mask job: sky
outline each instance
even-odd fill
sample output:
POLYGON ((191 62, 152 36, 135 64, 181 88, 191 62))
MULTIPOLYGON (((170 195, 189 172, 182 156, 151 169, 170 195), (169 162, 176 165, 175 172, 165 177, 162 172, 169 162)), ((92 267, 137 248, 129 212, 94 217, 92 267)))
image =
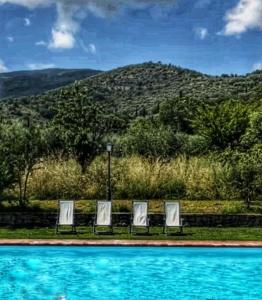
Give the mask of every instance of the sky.
POLYGON ((244 74, 262 68, 262 0, 0 0, 0 72, 6 72, 18 70, 31 70, 49 68, 87 68, 103 70, 108 70, 121 66, 149 61, 169 63, 213 75, 219 75, 224 73, 244 74))

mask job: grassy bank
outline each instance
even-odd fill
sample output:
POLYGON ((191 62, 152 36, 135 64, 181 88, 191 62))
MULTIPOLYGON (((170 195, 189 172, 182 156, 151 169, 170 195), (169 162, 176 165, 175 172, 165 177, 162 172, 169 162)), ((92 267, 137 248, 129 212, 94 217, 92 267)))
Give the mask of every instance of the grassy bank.
MULTIPOLYGON (((93 235, 91 227, 84 227, 82 228, 78 228, 78 234, 61 234, 55 235, 54 228, 28 229, 14 229, 0 228, 0 239, 24 239, 22 238, 31 239, 136 239, 161 240, 167 238, 162 232, 162 228, 156 227, 150 229, 151 235, 130 235, 128 232, 128 228, 114 228, 114 235, 93 235)), ((250 240, 257 241, 262 241, 262 232, 261 228, 184 228, 184 235, 179 235, 175 234, 167 237, 168 239, 181 240, 233 240, 246 241, 250 240)))

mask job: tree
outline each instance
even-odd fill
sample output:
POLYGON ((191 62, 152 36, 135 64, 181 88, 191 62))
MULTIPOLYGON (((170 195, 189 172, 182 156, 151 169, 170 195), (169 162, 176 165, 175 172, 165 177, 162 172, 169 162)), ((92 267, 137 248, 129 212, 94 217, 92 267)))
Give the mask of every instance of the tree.
POLYGON ((29 177, 32 172, 35 165, 40 161, 44 154, 46 149, 45 142, 42 137, 42 131, 40 125, 34 126, 28 124, 24 125, 21 121, 12 121, 1 125, 0 134, 0 141, 1 145, 0 150, 0 157, 5 157, 5 164, 7 167, 7 169, 12 176, 13 181, 17 182, 19 187, 19 205, 26 205, 27 199, 27 186, 29 177))
POLYGON ((104 141, 107 134, 115 128, 121 126, 121 120, 114 115, 106 112, 101 105, 93 102, 88 93, 89 92, 75 83, 71 90, 62 90, 59 98, 60 102, 57 108, 53 123, 55 127, 58 131, 67 151, 75 156, 82 169, 83 173, 86 169, 86 168, 92 161, 104 148, 104 141))
POLYGON ((249 126, 245 134, 242 139, 241 144, 246 147, 249 148, 256 144, 262 143, 262 106, 261 108, 256 110, 250 114, 249 126))
POLYGON ((238 193, 243 200, 244 200, 249 210, 251 202, 256 199, 258 195, 261 195, 262 191, 262 147, 257 147, 248 152, 226 151, 223 155, 224 160, 227 165, 229 170, 229 174, 227 180, 231 187, 235 188, 238 193))
POLYGON ((203 155, 207 153, 210 146, 209 141, 205 138, 203 136, 184 134, 186 133, 178 133, 177 132, 176 137, 180 145, 180 152, 186 155, 187 157, 192 156, 199 155, 203 155))
MULTIPOLYGON (((8 188, 13 184, 15 183, 15 177, 6 158, 1 155, 0 160, 0 196, 2 196, 3 192, 6 188, 8 188)), ((1 149, 0 152, 1 154, 1 149)))
POLYGON ((190 133, 192 131, 191 126, 190 119, 192 118, 194 110, 195 104, 190 101, 190 99, 184 98, 175 98, 173 99, 167 100, 162 103, 161 104, 159 110, 159 119, 162 124, 166 126, 170 126, 174 132, 186 132, 190 133))
POLYGON ((143 118, 139 118, 131 123, 126 133, 122 139, 120 143, 124 153, 127 154, 136 154, 144 156, 150 158, 164 158, 169 156, 176 151, 175 135, 171 129, 162 125, 157 121, 150 119, 143 118))
POLYGON ((204 137, 210 140, 211 145, 216 149, 223 150, 229 147, 233 148, 239 146, 241 137, 245 134, 246 128, 247 130, 249 120, 248 111, 248 107, 238 101, 226 101, 219 104, 209 107, 211 106, 206 105, 199 109, 194 120, 192 122, 196 134, 204 137))
POLYGON ((3 191, 14 183, 15 183, 15 177, 13 173, 9 163, 8 158, 6 155, 7 150, 3 142, 4 141, 3 137, 4 137, 4 126, 5 121, 1 112, 0 110, 0 196, 2 196, 3 191))

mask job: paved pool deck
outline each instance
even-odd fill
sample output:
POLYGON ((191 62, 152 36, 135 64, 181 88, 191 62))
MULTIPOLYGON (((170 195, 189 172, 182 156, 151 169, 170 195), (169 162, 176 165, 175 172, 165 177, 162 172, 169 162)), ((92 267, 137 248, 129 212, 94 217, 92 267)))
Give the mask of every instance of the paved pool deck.
POLYGON ((262 247, 262 241, 186 241, 164 240, 101 240, 91 240, 63 239, 65 240, 57 239, 0 239, 0 245, 18 245, 41 246, 133 246, 168 247, 262 247))

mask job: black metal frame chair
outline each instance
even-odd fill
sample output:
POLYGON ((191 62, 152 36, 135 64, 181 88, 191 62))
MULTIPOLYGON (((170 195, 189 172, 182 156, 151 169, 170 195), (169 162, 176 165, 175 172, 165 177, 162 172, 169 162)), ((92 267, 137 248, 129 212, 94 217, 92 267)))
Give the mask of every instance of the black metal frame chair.
POLYGON ((130 234, 132 234, 137 233, 133 230, 136 228, 145 228, 147 229, 146 234, 149 234, 150 229, 149 220, 148 210, 149 202, 148 200, 133 200, 132 203, 132 209, 130 221, 130 234), (133 223, 134 221, 134 204, 136 203, 146 203, 146 225, 144 226, 138 226, 133 223))
POLYGON ((95 234, 99 234, 103 233, 108 234, 113 234, 113 228, 112 211, 112 201, 104 200, 97 200, 96 203, 96 207, 94 219, 93 228, 93 233, 95 234), (97 214, 99 202, 106 202, 111 203, 110 220, 110 225, 102 225, 97 223, 97 214), (98 232, 97 227, 107 227, 110 229, 107 231, 99 231, 98 232))
POLYGON ((55 232, 56 234, 61 233, 77 233, 76 229, 75 220, 75 201, 73 200, 59 200, 58 212, 57 214, 56 227, 55 232), (62 202, 73 202, 73 220, 72 224, 61 224, 60 221, 61 203, 62 202), (63 230, 64 231, 59 231, 59 226, 71 226, 72 230, 71 231, 67 231, 63 230))
POLYGON ((166 201, 164 202, 165 210, 164 223, 163 230, 163 234, 164 232, 167 236, 169 232, 168 231, 169 227, 170 229, 175 228, 179 228, 179 233, 182 234, 183 232, 183 218, 181 218, 181 202, 179 201, 166 201), (166 215, 167 217, 166 204, 169 203, 178 204, 179 210, 179 225, 173 226, 167 225, 166 221, 167 221, 166 215))

